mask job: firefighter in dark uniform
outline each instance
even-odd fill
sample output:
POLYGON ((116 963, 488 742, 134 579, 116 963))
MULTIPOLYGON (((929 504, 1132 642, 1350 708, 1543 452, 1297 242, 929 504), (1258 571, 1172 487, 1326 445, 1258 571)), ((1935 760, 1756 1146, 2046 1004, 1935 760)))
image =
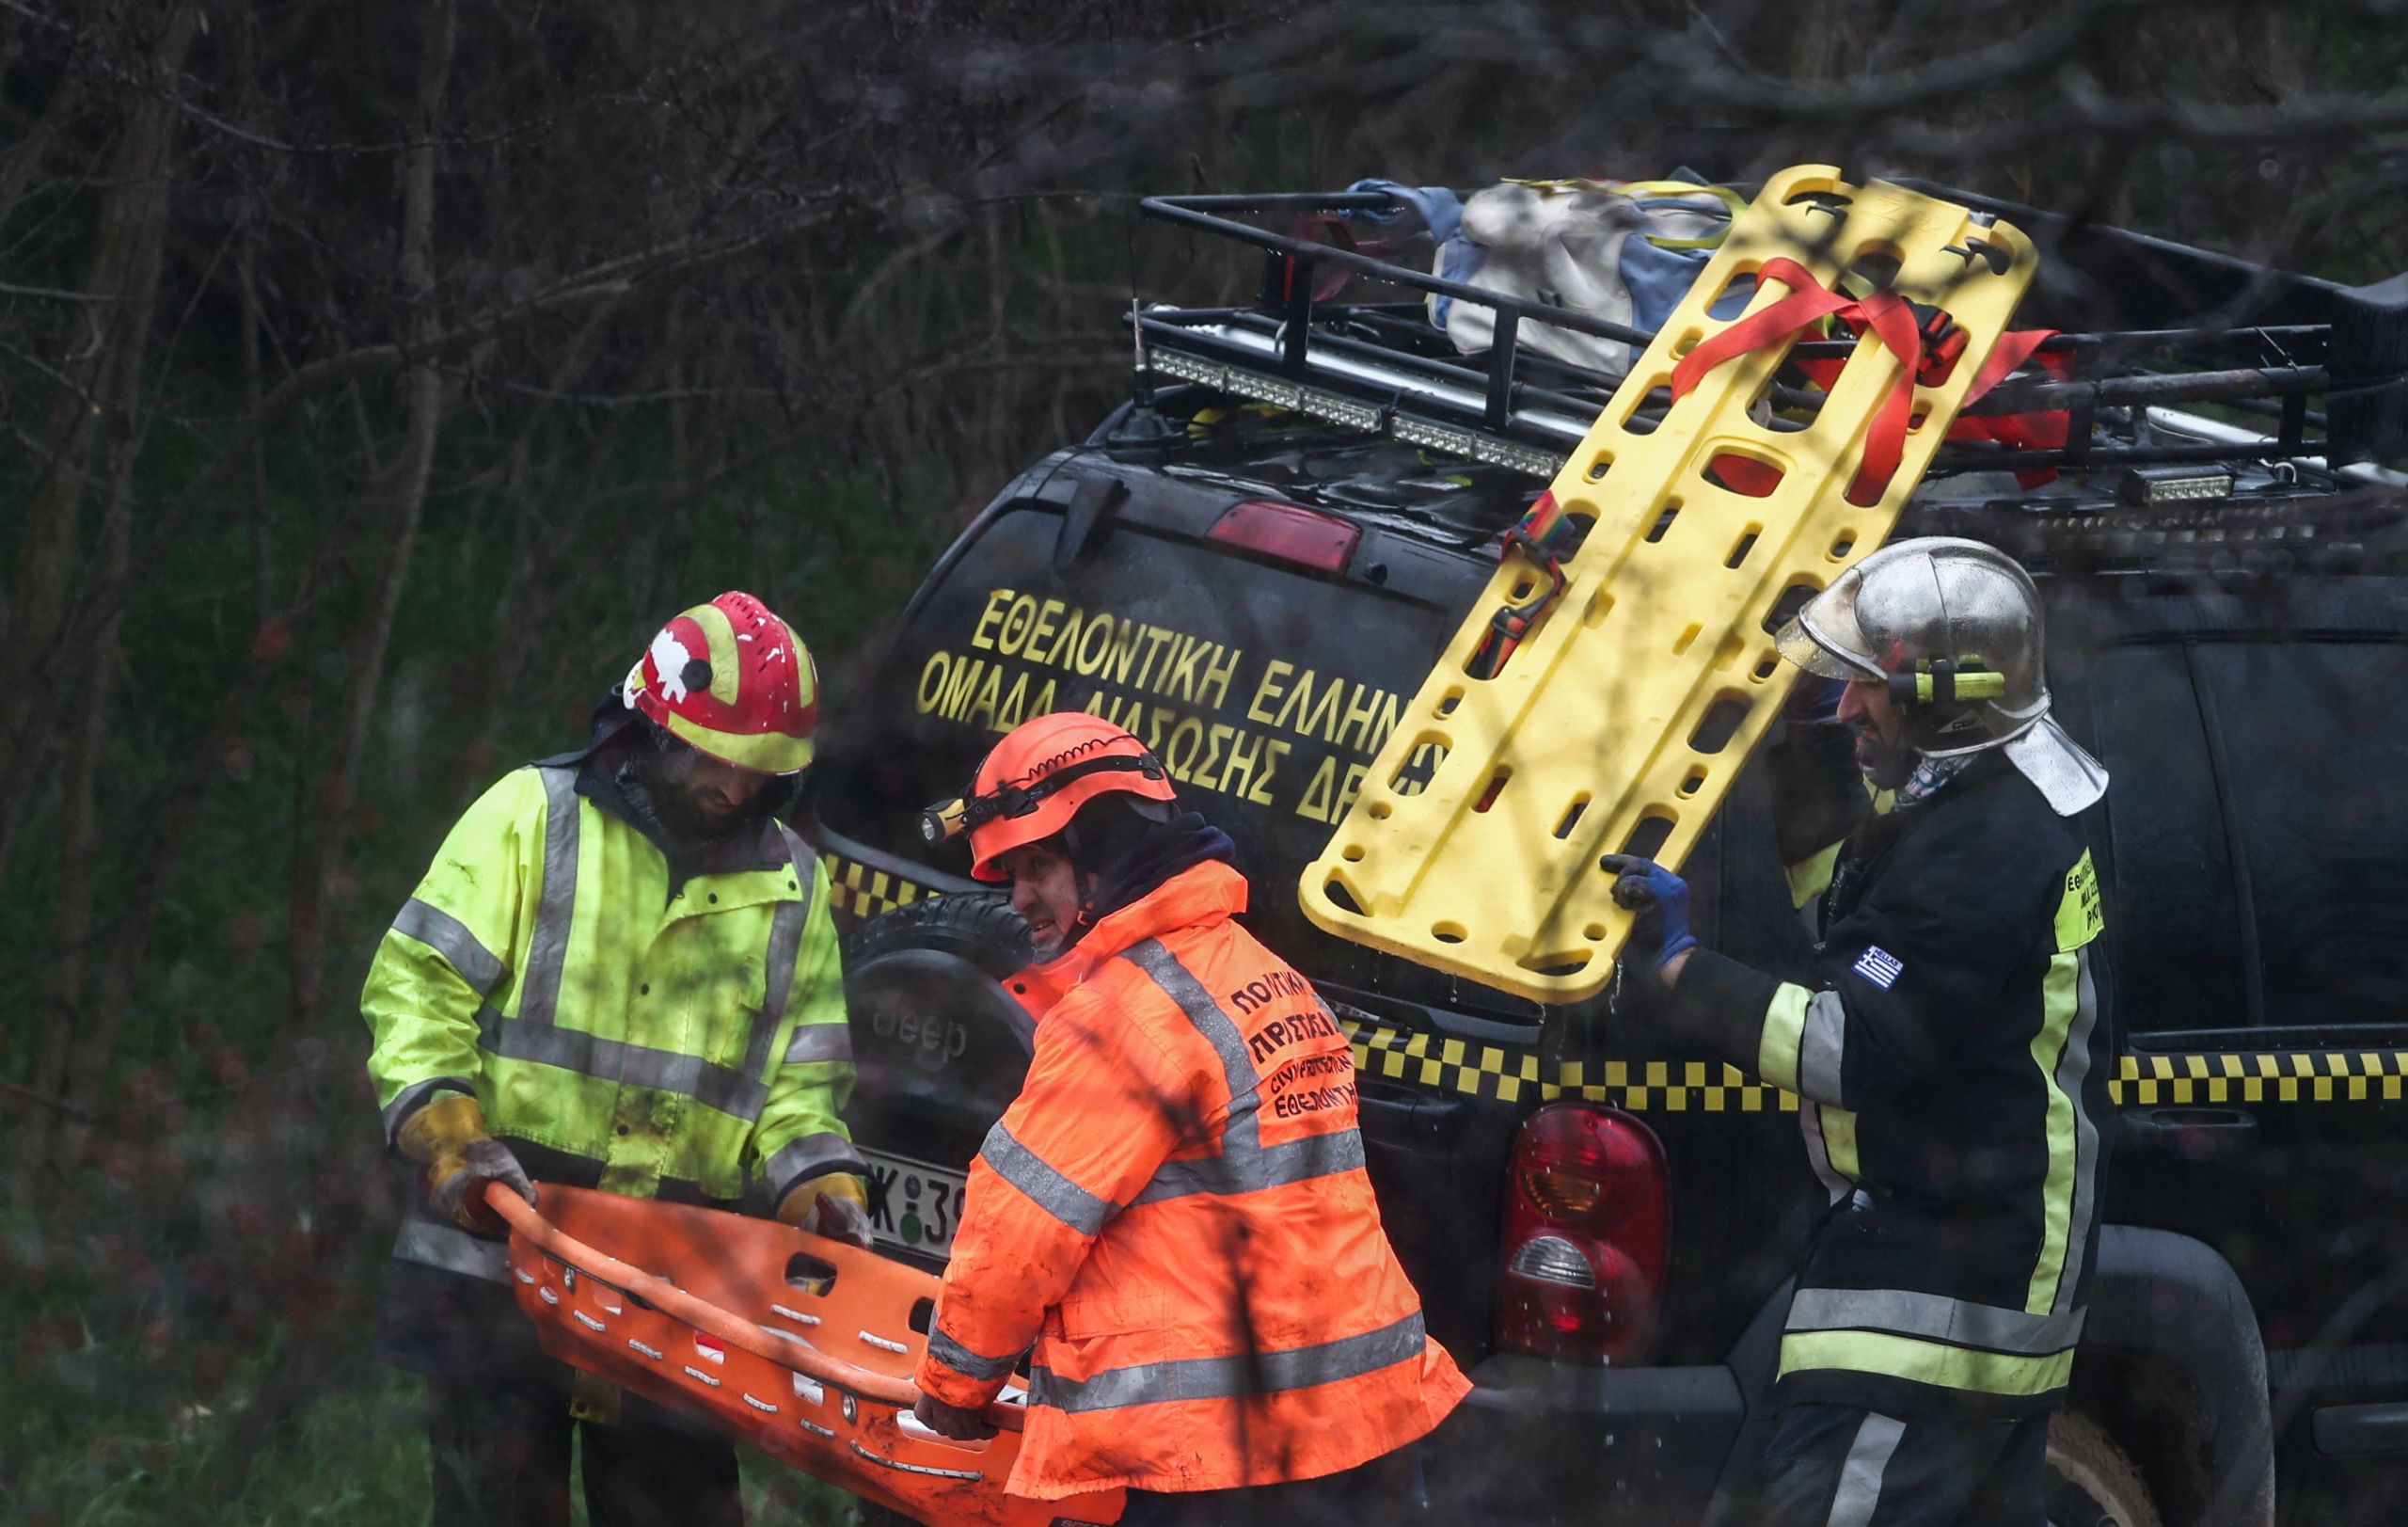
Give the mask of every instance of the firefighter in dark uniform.
POLYGON ((1719 1519, 1778 1527, 2040 1527, 2047 1417, 2063 1406, 2095 1255, 2095 1215, 2108 1147, 2110 1055, 2099 884, 2077 821, 2105 792, 2106 772, 2050 717, 2037 594, 2023 569, 1997 550, 1970 541, 1922 538, 1875 551, 1811 602, 1779 636, 1782 654, 1804 669, 1782 743, 1768 756, 1783 856, 1816 945, 1810 975, 1787 981, 1695 946, 1682 880, 1645 860, 1623 860, 1616 899, 1639 914, 1624 963, 1624 1006, 1798 1095, 1806 1151, 1832 1205, 1807 1245, 1781 1342, 1771 1438, 1747 1486, 1717 1503, 1719 1519))

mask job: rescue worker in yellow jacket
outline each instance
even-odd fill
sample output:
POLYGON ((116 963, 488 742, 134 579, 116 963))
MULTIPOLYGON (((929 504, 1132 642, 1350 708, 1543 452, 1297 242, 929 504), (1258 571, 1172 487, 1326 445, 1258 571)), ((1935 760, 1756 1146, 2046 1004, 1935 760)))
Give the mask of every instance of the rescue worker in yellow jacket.
POLYGON ((1028 1355, 1026 1426, 1009 1491, 1041 1500, 1120 1486, 1133 1491, 1125 1523, 1276 1521, 1304 1527, 1407 1502, 1417 1487, 1409 1445, 1437 1425, 1469 1388, 1445 1351, 1425 1335, 1419 1300, 1388 1245, 1363 1161, 1350 1041, 1308 982, 1233 922, 1248 893, 1225 835, 1176 805, 1164 767, 1132 735, 1097 716, 1066 712, 1034 719, 1005 738, 980 767, 971 797, 932 813, 932 830, 969 831, 977 879, 1009 883, 1041 961, 1008 983, 1038 1023, 1027 1081, 975 1158, 918 1384, 920 1422, 956 1439, 987 1435, 979 1414, 1028 1355))
POLYGON ((461 818, 376 952, 361 1004, 374 1041, 369 1063, 389 1143, 419 1169, 419 1192, 395 1245, 375 1332, 379 1355, 428 1376, 435 1522, 567 1523, 570 1442, 579 1418, 588 1513, 595 1524, 741 1522, 734 1448, 579 1379, 541 1355, 510 1294, 501 1224, 483 1200, 490 1183, 531 1198, 545 1182, 731 1208, 750 1202, 804 1229, 868 1245, 862 1163, 838 1115, 854 1079, 827 879, 815 858, 775 818, 812 756, 817 687, 810 654, 786 624, 750 595, 731 592, 672 619, 596 712, 591 745, 505 775, 461 818))

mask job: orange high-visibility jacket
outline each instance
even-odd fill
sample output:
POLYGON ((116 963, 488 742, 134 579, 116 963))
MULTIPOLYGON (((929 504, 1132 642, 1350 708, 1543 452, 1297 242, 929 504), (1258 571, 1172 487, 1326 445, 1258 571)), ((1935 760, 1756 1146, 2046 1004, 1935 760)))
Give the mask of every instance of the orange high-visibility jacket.
POLYGON ((1419 1299, 1387 1244, 1363 1160, 1350 1042, 1308 982, 1228 919, 1245 906, 1246 882, 1225 863, 1204 863, 1099 922, 1070 952, 1009 982, 1038 1021, 1027 1082, 975 1159, 918 1385, 945 1403, 973 1408, 991 1400, 1032 1344, 1025 1440, 1007 1489, 1042 1500, 1112 1487, 1190 1492, 1324 1476, 1378 1457, 1428 1433, 1469 1389, 1448 1354, 1425 1335, 1419 1299))

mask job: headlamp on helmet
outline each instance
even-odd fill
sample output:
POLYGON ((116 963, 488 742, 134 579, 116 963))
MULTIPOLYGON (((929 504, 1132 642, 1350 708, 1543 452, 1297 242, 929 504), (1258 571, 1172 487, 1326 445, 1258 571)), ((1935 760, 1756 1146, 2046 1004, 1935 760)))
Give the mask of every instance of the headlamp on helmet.
POLYGON ((1136 772, 1149 782, 1167 779, 1166 770, 1149 751, 1133 755, 1106 755, 1066 765, 1034 779, 1005 783, 985 793, 955 798, 922 810, 919 824, 923 839, 930 848, 993 821, 1025 817, 1035 812, 1045 798, 1083 779, 1107 772, 1136 772))
POLYGON ((996 883, 1011 879, 1000 862, 1011 850, 1062 835, 1085 804, 1102 795, 1122 795, 1167 808, 1178 799, 1166 768, 1134 735, 1106 718, 1082 710, 1044 714, 1016 726, 985 756, 967 795, 928 808, 921 817, 922 835, 932 844, 964 833, 970 839, 973 879, 996 883))
POLYGON ((1930 706, 2001 699, 2006 692, 2006 675, 1990 670, 1978 655, 1921 660, 1887 675, 1885 681, 1890 699, 1902 706, 1930 706))

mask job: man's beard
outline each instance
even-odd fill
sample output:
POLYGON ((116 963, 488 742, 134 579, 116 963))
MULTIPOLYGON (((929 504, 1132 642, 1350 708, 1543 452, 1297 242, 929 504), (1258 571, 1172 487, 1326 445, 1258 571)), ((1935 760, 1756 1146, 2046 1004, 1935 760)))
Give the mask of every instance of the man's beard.
POLYGON ((752 814, 743 809, 717 817, 699 806, 687 787, 661 780, 652 759, 640 751, 632 751, 616 771, 616 783, 630 809, 645 819, 672 842, 698 849, 730 834, 752 814))
POLYGON ((1904 786, 1912 775, 1921 756, 1916 751, 1902 744, 1894 746, 1882 739, 1877 730, 1863 725, 1855 728, 1855 755, 1858 767, 1864 777, 1878 789, 1895 790, 1904 786))

